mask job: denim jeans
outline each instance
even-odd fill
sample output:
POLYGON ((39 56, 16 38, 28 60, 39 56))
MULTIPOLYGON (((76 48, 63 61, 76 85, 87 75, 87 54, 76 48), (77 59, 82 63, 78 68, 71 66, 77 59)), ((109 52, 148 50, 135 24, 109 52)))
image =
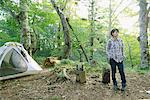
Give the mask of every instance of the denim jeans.
POLYGON ((118 66, 118 69, 121 77, 122 83, 122 88, 126 87, 126 80, 125 76, 124 69, 123 61, 118 63, 118 61, 117 63, 114 59, 110 59, 110 63, 112 72, 112 78, 114 86, 117 86, 117 81, 115 76, 116 70, 116 66, 118 66))

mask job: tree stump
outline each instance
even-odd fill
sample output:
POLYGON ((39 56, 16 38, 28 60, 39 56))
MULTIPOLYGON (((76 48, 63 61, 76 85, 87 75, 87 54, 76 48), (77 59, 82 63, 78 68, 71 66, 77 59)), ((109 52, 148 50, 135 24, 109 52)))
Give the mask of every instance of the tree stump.
POLYGON ((86 83, 86 77, 85 72, 83 68, 83 65, 77 65, 76 68, 76 82, 82 83, 86 83))
POLYGON ((57 81, 63 81, 63 82, 67 80, 71 80, 71 78, 67 75, 66 68, 63 68, 61 72, 57 75, 58 77, 57 76, 57 81))
POLYGON ((103 70, 102 79, 102 83, 106 84, 110 83, 110 69, 104 68, 103 70))

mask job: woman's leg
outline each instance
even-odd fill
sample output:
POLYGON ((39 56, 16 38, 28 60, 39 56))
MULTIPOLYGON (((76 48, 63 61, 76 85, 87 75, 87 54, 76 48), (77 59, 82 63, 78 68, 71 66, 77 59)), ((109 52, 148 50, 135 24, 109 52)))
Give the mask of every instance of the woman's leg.
POLYGON ((119 63, 117 64, 121 78, 122 82, 122 89, 126 87, 126 80, 124 70, 124 66, 122 61, 121 63, 119 63))
POLYGON ((116 64, 115 60, 111 59, 110 58, 110 62, 112 73, 112 78, 114 86, 117 86, 117 83, 115 75, 116 71, 116 64))

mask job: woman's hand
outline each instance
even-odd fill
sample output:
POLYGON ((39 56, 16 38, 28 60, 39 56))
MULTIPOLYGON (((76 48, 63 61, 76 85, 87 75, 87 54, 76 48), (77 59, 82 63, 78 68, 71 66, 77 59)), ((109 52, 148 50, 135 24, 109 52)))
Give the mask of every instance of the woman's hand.
POLYGON ((107 62, 110 63, 110 57, 107 57, 107 62))

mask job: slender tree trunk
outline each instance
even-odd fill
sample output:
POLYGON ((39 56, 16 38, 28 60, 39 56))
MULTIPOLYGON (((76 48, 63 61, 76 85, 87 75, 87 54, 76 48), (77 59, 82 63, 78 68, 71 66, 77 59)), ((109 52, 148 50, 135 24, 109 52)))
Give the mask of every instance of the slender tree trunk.
POLYGON ((147 4, 146 0, 140 0, 139 7, 140 5, 139 18, 140 32, 140 38, 138 39, 140 39, 139 43, 140 41, 140 45, 141 59, 141 68, 145 68, 149 66, 149 58, 148 60, 149 56, 149 52, 148 41, 148 35, 147 31, 148 27, 148 12, 149 12, 147 8, 147 4))
POLYGON ((91 47, 90 54, 91 52, 90 56, 90 60, 94 59, 93 58, 93 50, 94 38, 92 35, 90 38, 90 45, 91 47))
POLYGON ((93 0, 91 2, 91 23, 90 21, 91 28, 91 32, 90 41, 90 45, 92 49, 89 51, 91 52, 90 59, 91 61, 93 58, 93 48, 92 48, 94 43, 94 39, 93 35, 95 31, 94 21, 95 17, 94 18, 95 14, 94 15, 95 12, 94 7, 95 1, 93 0))
POLYGON ((31 37, 29 29, 28 16, 28 3, 27 5, 28 0, 20 0, 20 6, 21 14, 20 19, 22 31, 21 34, 21 42, 30 55, 32 55, 31 42, 31 37))
POLYGON ((111 4, 111 0, 110 0, 109 7, 109 22, 108 31, 108 35, 107 39, 108 39, 112 36, 110 34, 112 26, 112 11, 111 4))
MULTIPOLYGON (((31 40, 32 50, 32 54, 33 54, 39 49, 38 45, 38 41, 40 40, 36 40, 40 38, 39 37, 34 27, 32 27, 32 32, 30 32, 31 36, 31 40)), ((34 14, 32 25, 34 25, 35 20, 35 16, 34 14)))
POLYGON ((131 67, 133 68, 132 53, 132 50, 130 44, 130 43, 127 39, 127 37, 124 33, 125 40, 127 44, 129 53, 130 63, 131 67))
MULTIPOLYGON (((87 62, 89 62, 87 55, 85 51, 78 38, 76 34, 75 34, 73 29, 70 23, 69 24, 69 19, 66 19, 66 20, 68 24, 68 25, 72 31, 74 36, 75 36, 76 39, 79 45, 79 46, 83 53, 85 57, 87 62)), ((80 58, 80 61, 82 61, 81 58, 80 58)), ((80 54, 81 52, 78 53, 80 54)), ((79 56, 81 57, 82 55, 79 56)), ((77 50, 79 51, 81 50, 77 50)))
POLYGON ((94 36, 93 36, 95 33, 95 15, 96 17, 95 8, 95 0, 91 0, 90 3, 90 13, 89 17, 90 21, 90 33, 91 31, 90 38, 90 44, 91 48, 90 53, 90 60, 94 59, 93 58, 93 50, 94 40, 94 36))
POLYGON ((132 68, 133 68, 133 64, 132 60, 131 49, 130 43, 126 40, 127 42, 129 53, 130 63, 132 68))
POLYGON ((51 0, 51 2, 56 11, 59 16, 60 17, 62 26, 63 26, 64 38, 65 43, 64 52, 63 58, 66 59, 69 57, 71 49, 71 40, 69 30, 67 23, 66 18, 62 11, 61 12, 60 7, 59 9, 57 5, 56 7, 55 0, 51 0))
MULTIPOLYGON (((61 37, 60 34, 57 34, 57 40, 58 50, 61 51, 61 39, 60 41, 61 37)), ((58 32, 60 32, 61 28, 61 23, 59 23, 58 32)))
POLYGON ((31 42, 32 48, 31 46, 32 52, 33 55, 37 50, 37 46, 38 42, 35 30, 33 27, 33 32, 29 33, 31 34, 31 42))

